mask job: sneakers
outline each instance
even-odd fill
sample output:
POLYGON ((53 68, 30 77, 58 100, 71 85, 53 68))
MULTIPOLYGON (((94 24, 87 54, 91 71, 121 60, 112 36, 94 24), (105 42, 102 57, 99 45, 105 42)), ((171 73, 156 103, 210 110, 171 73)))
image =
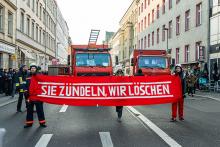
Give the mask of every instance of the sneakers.
POLYGON ((32 127, 32 124, 27 124, 23 126, 25 127, 23 128, 28 128, 32 127))
POLYGON ((171 118, 170 122, 177 122, 176 118, 171 118))

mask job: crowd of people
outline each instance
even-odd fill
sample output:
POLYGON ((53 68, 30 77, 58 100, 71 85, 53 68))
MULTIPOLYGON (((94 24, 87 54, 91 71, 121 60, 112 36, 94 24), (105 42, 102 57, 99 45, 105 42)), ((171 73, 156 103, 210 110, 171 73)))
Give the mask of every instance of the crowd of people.
POLYGON ((17 75, 19 71, 18 69, 14 69, 10 68, 8 69, 4 69, 4 71, 1 67, 0 72, 0 94, 4 94, 6 96, 10 96, 14 97, 16 92, 16 83, 17 75))
POLYGON ((17 106, 17 113, 22 112, 21 108, 23 100, 24 98, 25 100, 27 113, 26 120, 24 127, 24 128, 28 128, 31 127, 34 121, 33 120, 34 106, 36 107, 36 111, 38 116, 40 126, 42 127, 46 127, 45 122, 46 124, 43 107, 43 102, 37 101, 31 101, 29 98, 29 89, 31 77, 36 75, 39 74, 47 74, 47 72, 40 72, 41 68, 35 65, 36 64, 31 64, 29 68, 25 65, 23 65, 18 69, 12 69, 10 68, 9 70, 5 69, 0 69, 0 94, 4 94, 6 96, 10 96, 13 98, 17 92, 19 94, 17 106))
MULTIPOLYGON (((14 98, 15 94, 18 93, 18 88, 16 88, 16 82, 17 84, 19 70, 18 68, 12 69, 13 68, 6 69, 0 68, 0 94, 4 96, 12 96, 10 97, 14 98)), ((39 72, 42 74, 47 75, 47 72, 39 72)), ((40 67, 37 68, 40 70, 40 67)), ((28 70, 29 72, 31 71, 29 70, 28 70)))

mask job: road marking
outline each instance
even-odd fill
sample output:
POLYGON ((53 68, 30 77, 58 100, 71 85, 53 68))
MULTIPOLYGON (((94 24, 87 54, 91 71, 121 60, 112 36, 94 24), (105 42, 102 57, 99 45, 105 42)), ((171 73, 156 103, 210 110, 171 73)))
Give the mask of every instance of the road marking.
POLYGON ((63 113, 66 112, 66 111, 68 107, 68 105, 63 105, 59 112, 63 113))
POLYGON ((135 114, 138 119, 139 119, 153 131, 165 141, 169 146, 174 147, 183 147, 179 144, 167 134, 157 126, 151 121, 146 117, 139 112, 139 111, 134 108, 130 106, 126 108, 128 109, 128 111, 133 114, 135 114))
POLYGON ((0 128, 0 147, 3 147, 3 142, 4 136, 6 132, 7 131, 3 128, 0 128))
POLYGON ((35 146, 36 147, 47 147, 47 146, 53 135, 54 134, 46 134, 42 135, 42 136, 35 146))
POLYGON ((195 94, 195 96, 199 96, 200 97, 212 99, 218 101, 220 101, 220 99, 218 98, 216 98, 208 96, 199 95, 195 94))
POLYGON ((17 101, 17 99, 12 99, 14 100, 11 100, 7 102, 0 104, 0 107, 3 107, 9 104, 13 103, 17 101))
POLYGON ((102 146, 103 147, 113 147, 113 145, 110 134, 109 132, 99 132, 100 138, 101 138, 102 146))

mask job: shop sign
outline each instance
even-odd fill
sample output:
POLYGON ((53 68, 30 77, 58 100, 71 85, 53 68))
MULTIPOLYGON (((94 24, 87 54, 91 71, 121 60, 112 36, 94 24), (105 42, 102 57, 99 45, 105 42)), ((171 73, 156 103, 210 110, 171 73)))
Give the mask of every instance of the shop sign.
POLYGON ((15 47, 11 46, 1 43, 0 44, 0 52, 6 52, 11 54, 15 54, 15 47))

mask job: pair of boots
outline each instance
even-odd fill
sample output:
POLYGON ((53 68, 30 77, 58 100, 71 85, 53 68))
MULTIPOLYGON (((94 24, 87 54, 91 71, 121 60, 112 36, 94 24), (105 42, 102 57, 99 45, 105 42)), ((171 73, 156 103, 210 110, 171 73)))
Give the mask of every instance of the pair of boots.
MULTIPOLYGON (((24 125, 24 128, 27 128, 32 127, 33 124, 28 124, 24 125)), ((44 128, 48 126, 44 123, 40 123, 40 127, 44 128)))
MULTIPOLYGON (((170 122, 176 122, 178 120, 175 118, 171 118, 170 122)), ((179 118, 180 121, 184 121, 184 118, 182 117, 179 118)))

